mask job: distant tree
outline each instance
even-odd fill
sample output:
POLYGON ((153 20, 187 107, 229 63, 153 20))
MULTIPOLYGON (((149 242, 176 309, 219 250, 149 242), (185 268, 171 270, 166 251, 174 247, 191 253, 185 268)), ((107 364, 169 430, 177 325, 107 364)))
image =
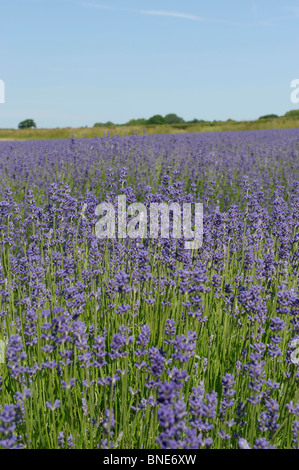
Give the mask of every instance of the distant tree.
POLYGON ((286 117, 293 118, 299 118, 299 110, 292 110, 286 113, 285 114, 284 116, 286 117))
POLYGON ((19 123, 18 128, 21 129, 36 128, 36 124, 35 124, 34 120, 30 119, 27 119, 19 123))
POLYGON ((140 118, 136 119, 132 119, 125 124, 126 125, 143 125, 147 123, 147 120, 143 118, 140 118))
POLYGON ((112 127, 116 125, 113 122, 109 121, 105 123, 95 123, 93 127, 112 127))
POLYGON ((200 120, 195 118, 191 121, 187 121, 190 123, 195 124, 200 124, 204 125, 205 124, 209 124, 210 122, 211 121, 200 120))
POLYGON ((146 124, 158 125, 162 124, 166 124, 166 121, 164 117, 160 115, 155 115, 153 116, 147 120, 146 124))
POLYGON ((172 113, 171 114, 167 114, 164 118, 167 124, 178 124, 183 123, 185 122, 183 118, 177 116, 176 114, 172 113))
POLYGON ((278 115, 274 114, 268 114, 270 115, 266 115, 259 117, 259 120, 268 119, 275 119, 279 117, 278 115))

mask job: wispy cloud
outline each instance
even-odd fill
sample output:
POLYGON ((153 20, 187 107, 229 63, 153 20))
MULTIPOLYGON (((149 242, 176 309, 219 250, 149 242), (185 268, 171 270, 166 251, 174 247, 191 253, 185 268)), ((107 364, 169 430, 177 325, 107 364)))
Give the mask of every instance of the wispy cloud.
POLYGON ((236 22, 228 21, 220 19, 212 18, 208 18, 196 15, 179 12, 159 10, 146 10, 123 8, 118 8, 102 4, 87 2, 81 2, 81 5, 88 7, 104 10, 124 11, 146 15, 170 17, 175 18, 187 20, 196 21, 204 23, 227 24, 233 25, 242 24, 236 22))
MULTIPOLYGON (((205 22, 207 22, 212 21, 206 18, 195 15, 176 12, 169 11, 153 10, 133 10, 141 14, 149 15, 162 16, 178 18, 196 21, 205 22)), ((216 20, 211 20, 214 21, 216 20)))
MULTIPOLYGON (((219 24, 234 26, 264 26, 266 27, 273 26, 278 23, 285 20, 293 20, 299 18, 299 14, 298 10, 293 9, 292 14, 279 17, 262 20, 262 19, 251 22, 243 22, 227 20, 215 18, 209 18, 196 15, 179 12, 160 10, 145 10, 124 8, 114 7, 102 4, 87 2, 81 2, 81 5, 93 8, 104 10, 124 11, 128 12, 154 16, 160 16, 169 17, 200 22, 202 23, 219 24)), ((254 3, 252 7, 254 15, 258 14, 257 13, 257 9, 254 3)))

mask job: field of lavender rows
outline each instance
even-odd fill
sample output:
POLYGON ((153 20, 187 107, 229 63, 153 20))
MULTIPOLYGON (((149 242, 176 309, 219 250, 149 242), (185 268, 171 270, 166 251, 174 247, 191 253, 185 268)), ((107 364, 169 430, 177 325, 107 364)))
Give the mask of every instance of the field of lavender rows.
POLYGON ((0 448, 50 449, 59 448, 190 449, 299 448, 299 289, 298 280, 299 258, 299 129, 226 133, 113 137, 30 142, 0 142, 0 448), (116 204, 118 195, 126 195, 128 204, 138 201, 148 205, 153 202, 204 203, 204 245, 198 250, 185 250, 184 239, 98 239, 95 233, 96 207, 102 200, 116 204))

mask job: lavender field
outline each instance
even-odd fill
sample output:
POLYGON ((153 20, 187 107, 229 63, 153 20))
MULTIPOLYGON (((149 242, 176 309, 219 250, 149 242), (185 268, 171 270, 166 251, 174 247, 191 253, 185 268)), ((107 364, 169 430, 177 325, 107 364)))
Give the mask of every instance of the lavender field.
POLYGON ((299 448, 299 252, 299 129, 199 134, 138 136, 23 142, 0 142, 0 337, 2 348, 0 368, 0 448, 51 449, 113 449, 180 449, 299 448), (176 239, 99 239, 95 232, 97 204, 104 201, 116 204, 118 195, 126 195, 128 204, 138 201, 148 205, 153 202, 204 203, 203 245, 199 250, 186 250, 183 237, 176 239))

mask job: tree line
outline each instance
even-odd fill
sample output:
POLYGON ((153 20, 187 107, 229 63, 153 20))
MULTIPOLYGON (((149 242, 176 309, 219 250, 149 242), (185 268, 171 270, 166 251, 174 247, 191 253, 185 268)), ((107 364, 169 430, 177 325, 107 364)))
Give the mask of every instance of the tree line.
MULTIPOLYGON (((199 120, 195 118, 190 121, 186 121, 181 117, 177 116, 175 113, 171 113, 164 116, 158 114, 153 116, 148 119, 141 118, 137 119, 132 119, 126 123, 121 125, 126 126, 149 125, 161 125, 166 124, 170 125, 191 124, 210 124, 217 123, 223 121, 213 121, 199 120)), ((281 117, 292 118, 299 118, 299 110, 292 110, 285 113, 284 116, 279 116, 275 114, 270 114, 262 116, 257 119, 261 120, 274 119, 281 117)), ((21 129, 35 128, 37 127, 33 119, 27 119, 19 123, 18 128, 21 129)), ((104 123, 95 123, 93 127, 113 127, 119 125, 109 121, 104 123)), ((227 122, 237 122, 228 118, 227 122)))

